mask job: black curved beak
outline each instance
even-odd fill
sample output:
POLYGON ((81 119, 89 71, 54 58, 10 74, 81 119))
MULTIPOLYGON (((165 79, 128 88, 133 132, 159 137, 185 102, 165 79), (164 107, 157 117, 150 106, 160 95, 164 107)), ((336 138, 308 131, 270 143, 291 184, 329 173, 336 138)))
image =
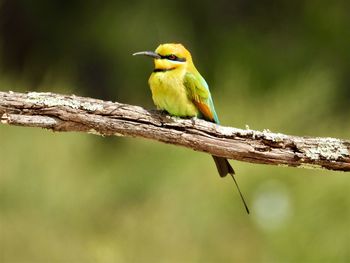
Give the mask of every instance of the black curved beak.
POLYGON ((155 59, 159 59, 162 57, 156 53, 152 51, 143 51, 141 52, 137 52, 132 54, 133 56, 142 55, 152 57, 155 59))

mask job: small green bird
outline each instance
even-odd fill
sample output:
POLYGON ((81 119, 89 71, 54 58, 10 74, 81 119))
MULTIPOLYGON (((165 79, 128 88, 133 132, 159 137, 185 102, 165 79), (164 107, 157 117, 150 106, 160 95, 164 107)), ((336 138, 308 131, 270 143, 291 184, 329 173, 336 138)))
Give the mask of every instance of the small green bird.
MULTIPOLYGON (((160 44, 155 51, 146 51, 134 53, 133 55, 145 55, 154 58, 155 67, 149 79, 149 83, 154 103, 158 109, 167 111, 170 115, 181 117, 196 117, 210 121, 219 124, 219 120, 215 110, 212 98, 207 83, 194 66, 190 52, 181 44, 160 44)), ((212 156, 216 164, 217 169, 221 177, 225 177, 228 173, 232 176, 247 212, 249 215, 249 210, 237 183, 234 176, 234 171, 226 158, 216 156, 212 156)))

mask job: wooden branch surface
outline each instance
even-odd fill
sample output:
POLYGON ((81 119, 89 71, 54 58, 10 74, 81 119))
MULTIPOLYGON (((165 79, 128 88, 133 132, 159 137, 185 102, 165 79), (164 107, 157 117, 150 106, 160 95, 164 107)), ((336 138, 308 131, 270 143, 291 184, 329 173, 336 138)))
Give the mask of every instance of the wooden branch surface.
POLYGON ((247 162, 298 167, 323 168, 331 170, 350 171, 350 142, 333 138, 318 138, 291 136, 267 131, 260 132, 248 129, 247 130, 221 126, 198 119, 183 119, 172 117, 156 111, 148 111, 141 107, 113 102, 75 96, 71 96, 47 93, 28 92, 30 93, 0 92, 0 113, 1 123, 4 124, 43 128, 55 131, 77 131, 106 136, 116 135, 121 136, 142 137, 166 143, 182 146, 214 155, 247 162))

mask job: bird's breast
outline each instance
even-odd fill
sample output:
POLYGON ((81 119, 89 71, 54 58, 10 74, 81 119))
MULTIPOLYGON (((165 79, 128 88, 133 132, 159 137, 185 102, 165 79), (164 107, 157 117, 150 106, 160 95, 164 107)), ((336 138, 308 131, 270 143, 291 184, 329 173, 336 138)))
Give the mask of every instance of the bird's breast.
POLYGON ((152 92, 152 97, 155 104, 160 110, 165 110, 172 115, 182 117, 193 117, 197 116, 199 112, 193 103, 188 97, 186 89, 184 85, 183 80, 185 72, 177 72, 177 70, 171 70, 173 71, 158 72, 154 72, 150 77, 149 82, 150 88, 152 92))

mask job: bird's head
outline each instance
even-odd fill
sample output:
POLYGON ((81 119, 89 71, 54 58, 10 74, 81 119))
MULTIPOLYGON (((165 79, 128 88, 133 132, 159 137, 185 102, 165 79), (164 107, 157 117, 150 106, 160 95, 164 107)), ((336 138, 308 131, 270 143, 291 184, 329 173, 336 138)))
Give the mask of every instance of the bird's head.
POLYGON ((181 44, 168 43, 166 44, 162 44, 158 46, 155 52, 151 51, 146 51, 134 53, 133 55, 145 55, 154 58, 155 70, 165 71, 180 68, 185 68, 189 65, 192 65, 192 58, 190 52, 181 44))

